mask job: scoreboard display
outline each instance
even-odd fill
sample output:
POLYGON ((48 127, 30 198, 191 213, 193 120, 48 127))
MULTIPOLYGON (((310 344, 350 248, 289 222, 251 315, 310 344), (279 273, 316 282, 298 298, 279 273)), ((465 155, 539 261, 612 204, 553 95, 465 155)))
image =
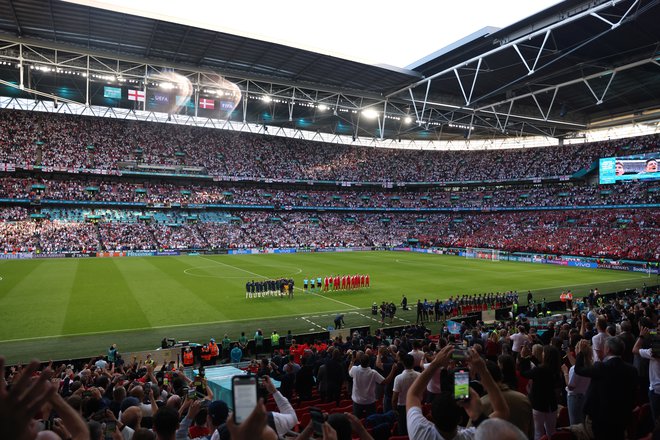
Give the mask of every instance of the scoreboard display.
POLYGON ((655 180, 660 179, 660 172, 658 172, 658 162, 660 159, 660 153, 656 152, 637 156, 619 157, 601 158, 599 164, 599 184, 611 184, 620 181, 643 180, 655 180))

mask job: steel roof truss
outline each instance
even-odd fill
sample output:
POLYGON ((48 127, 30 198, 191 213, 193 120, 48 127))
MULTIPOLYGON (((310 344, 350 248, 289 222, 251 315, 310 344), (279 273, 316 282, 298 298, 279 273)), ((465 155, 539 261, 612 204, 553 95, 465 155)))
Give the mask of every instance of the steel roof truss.
POLYGON ((589 83, 588 79, 584 79, 584 82, 596 100, 596 104, 598 105, 602 104, 605 96, 613 80, 616 75, 616 71, 612 71, 610 74, 610 78, 600 98, 598 97, 589 83))
POLYGON ((605 18, 597 12, 591 12, 590 15, 605 22, 606 23, 611 26, 612 29, 614 29, 621 25, 621 24, 626 17, 627 17, 634 7, 639 1, 640 0, 634 0, 634 1, 631 5, 626 11, 620 18, 618 22, 614 23, 609 20, 605 18))
POLYGON ((532 95, 532 97, 540 113, 544 120, 545 121, 547 121, 552 108, 554 102, 558 91, 560 89, 556 88, 555 87, 551 101, 546 112, 544 113, 542 108, 536 97, 536 94, 532 95))
POLYGON ((90 59, 98 63, 104 67, 110 72, 114 74, 115 74, 119 73, 118 66, 119 62, 117 59, 117 68, 115 68, 111 67, 99 58, 98 57, 90 56, 90 59))
MULTIPOLYGON (((479 58, 478 60, 476 69, 472 83, 469 95, 466 94, 464 87, 457 68, 453 70, 461 90, 463 96, 465 101, 465 105, 468 106, 470 105, 473 93, 479 72, 482 64, 483 58, 479 58)), ((467 67, 467 64, 463 66, 463 67, 467 67)))
POLYGON ((489 108, 511 102, 517 101, 554 90, 584 82, 590 90, 599 105, 603 100, 616 73, 624 71, 650 63, 655 62, 655 58, 651 59, 644 59, 629 63, 625 65, 610 69, 590 75, 563 82, 563 83, 547 87, 531 92, 477 108, 476 111, 482 111, 489 108), (589 84, 590 80, 605 76, 606 75, 612 75, 604 92, 599 99, 598 97, 589 84))
MULTIPOLYGON (((480 58, 485 58, 498 53, 511 47, 518 51, 517 45, 523 42, 527 42, 536 37, 544 34, 557 28, 561 27, 590 15, 592 12, 596 12, 614 6, 619 3, 627 0, 611 0, 611 1, 594 6, 587 10, 565 19, 556 22, 550 25, 524 36, 519 37, 512 41, 503 44, 482 54, 461 62, 453 66, 436 73, 413 84, 404 88, 391 93, 387 97, 395 96, 411 87, 415 88, 434 79, 445 75, 452 72, 456 68, 470 64, 476 61, 480 58)), ((635 4, 639 0, 634 0, 635 4)))

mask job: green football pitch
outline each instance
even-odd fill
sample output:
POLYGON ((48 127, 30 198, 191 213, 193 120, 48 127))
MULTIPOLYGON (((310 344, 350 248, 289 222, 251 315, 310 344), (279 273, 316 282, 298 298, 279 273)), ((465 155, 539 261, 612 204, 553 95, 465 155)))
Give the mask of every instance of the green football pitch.
MULTIPOLYGON (((403 293, 412 305, 419 299, 447 298, 452 295, 518 290, 524 304, 527 290, 531 290, 538 298, 556 299, 562 289, 570 288, 579 296, 595 286, 604 292, 639 286, 647 279, 644 274, 497 261, 475 260, 451 256, 396 252, 351 252, 335 253, 108 258, 104 259, 68 259, 4 260, 0 261, 0 351, 10 362, 25 361, 33 357, 44 359, 63 359, 101 354, 112 343, 117 343, 123 352, 156 348, 163 337, 202 342, 212 336, 220 340, 226 332, 234 341, 243 330, 250 338, 259 327, 269 336, 274 328, 281 334, 318 331, 331 325, 335 314, 345 313, 346 326, 377 325, 369 311, 371 303, 385 300, 399 303, 403 293), (370 274, 372 287, 353 291, 309 294, 301 291, 303 278, 354 273, 370 274), (246 281, 289 276, 295 280, 296 290, 294 299, 270 298, 245 299, 246 281)), ((401 312, 400 307, 393 325, 401 325, 415 320, 414 311, 401 312)))

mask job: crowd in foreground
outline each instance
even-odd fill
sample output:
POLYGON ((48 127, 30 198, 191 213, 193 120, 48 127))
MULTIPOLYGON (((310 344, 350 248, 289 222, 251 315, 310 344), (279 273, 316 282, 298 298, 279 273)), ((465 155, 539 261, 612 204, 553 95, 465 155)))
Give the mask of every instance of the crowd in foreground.
POLYGON ((313 344, 297 344, 294 338, 287 342, 285 350, 275 350, 271 357, 255 358, 246 369, 261 378, 260 401, 246 421, 236 426, 226 404, 214 397, 201 369, 192 379, 172 362, 164 365, 124 361, 113 346, 106 357, 94 358, 77 370, 71 365, 41 367, 37 362, 4 369, 4 381, 0 385, 0 438, 15 439, 214 439, 253 440, 259 438, 307 438, 381 440, 400 434, 413 440, 470 439, 536 439, 553 438, 598 439, 650 438, 660 411, 660 363, 655 334, 658 328, 658 292, 646 291, 604 300, 595 289, 584 301, 586 307, 538 327, 523 314, 494 324, 461 325, 460 330, 432 335, 424 326, 409 326, 395 333, 355 334, 313 344), (467 371, 466 387, 456 387, 467 371))
MULTIPOLYGON (((293 248, 432 246, 439 247, 473 247, 515 252, 585 256, 652 261, 660 261, 660 243, 655 239, 660 233, 660 213, 656 210, 591 210, 494 213, 411 214, 360 214, 285 212, 277 213, 250 211, 224 213, 206 221, 203 213, 195 213, 195 222, 188 221, 187 211, 157 212, 140 212, 148 221, 137 220, 137 214, 118 210, 60 211, 50 210, 59 218, 38 220, 27 219, 28 212, 10 208, 6 215, 23 215, 23 220, 0 221, 0 251, 13 252, 116 251, 140 250, 241 249, 270 247, 293 248), (98 226, 84 220, 87 217, 99 211, 98 226), (162 221, 152 220, 161 215, 162 221)), ((5 210, 0 208, 0 219, 5 210)))

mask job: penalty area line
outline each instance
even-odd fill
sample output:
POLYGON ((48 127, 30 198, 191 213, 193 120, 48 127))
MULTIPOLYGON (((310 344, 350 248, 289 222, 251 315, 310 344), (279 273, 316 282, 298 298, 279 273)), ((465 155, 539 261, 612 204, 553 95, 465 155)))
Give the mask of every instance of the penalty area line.
POLYGON ((326 330, 327 329, 321 326, 322 325, 317 324, 306 317, 302 316, 301 319, 322 330, 326 330))

